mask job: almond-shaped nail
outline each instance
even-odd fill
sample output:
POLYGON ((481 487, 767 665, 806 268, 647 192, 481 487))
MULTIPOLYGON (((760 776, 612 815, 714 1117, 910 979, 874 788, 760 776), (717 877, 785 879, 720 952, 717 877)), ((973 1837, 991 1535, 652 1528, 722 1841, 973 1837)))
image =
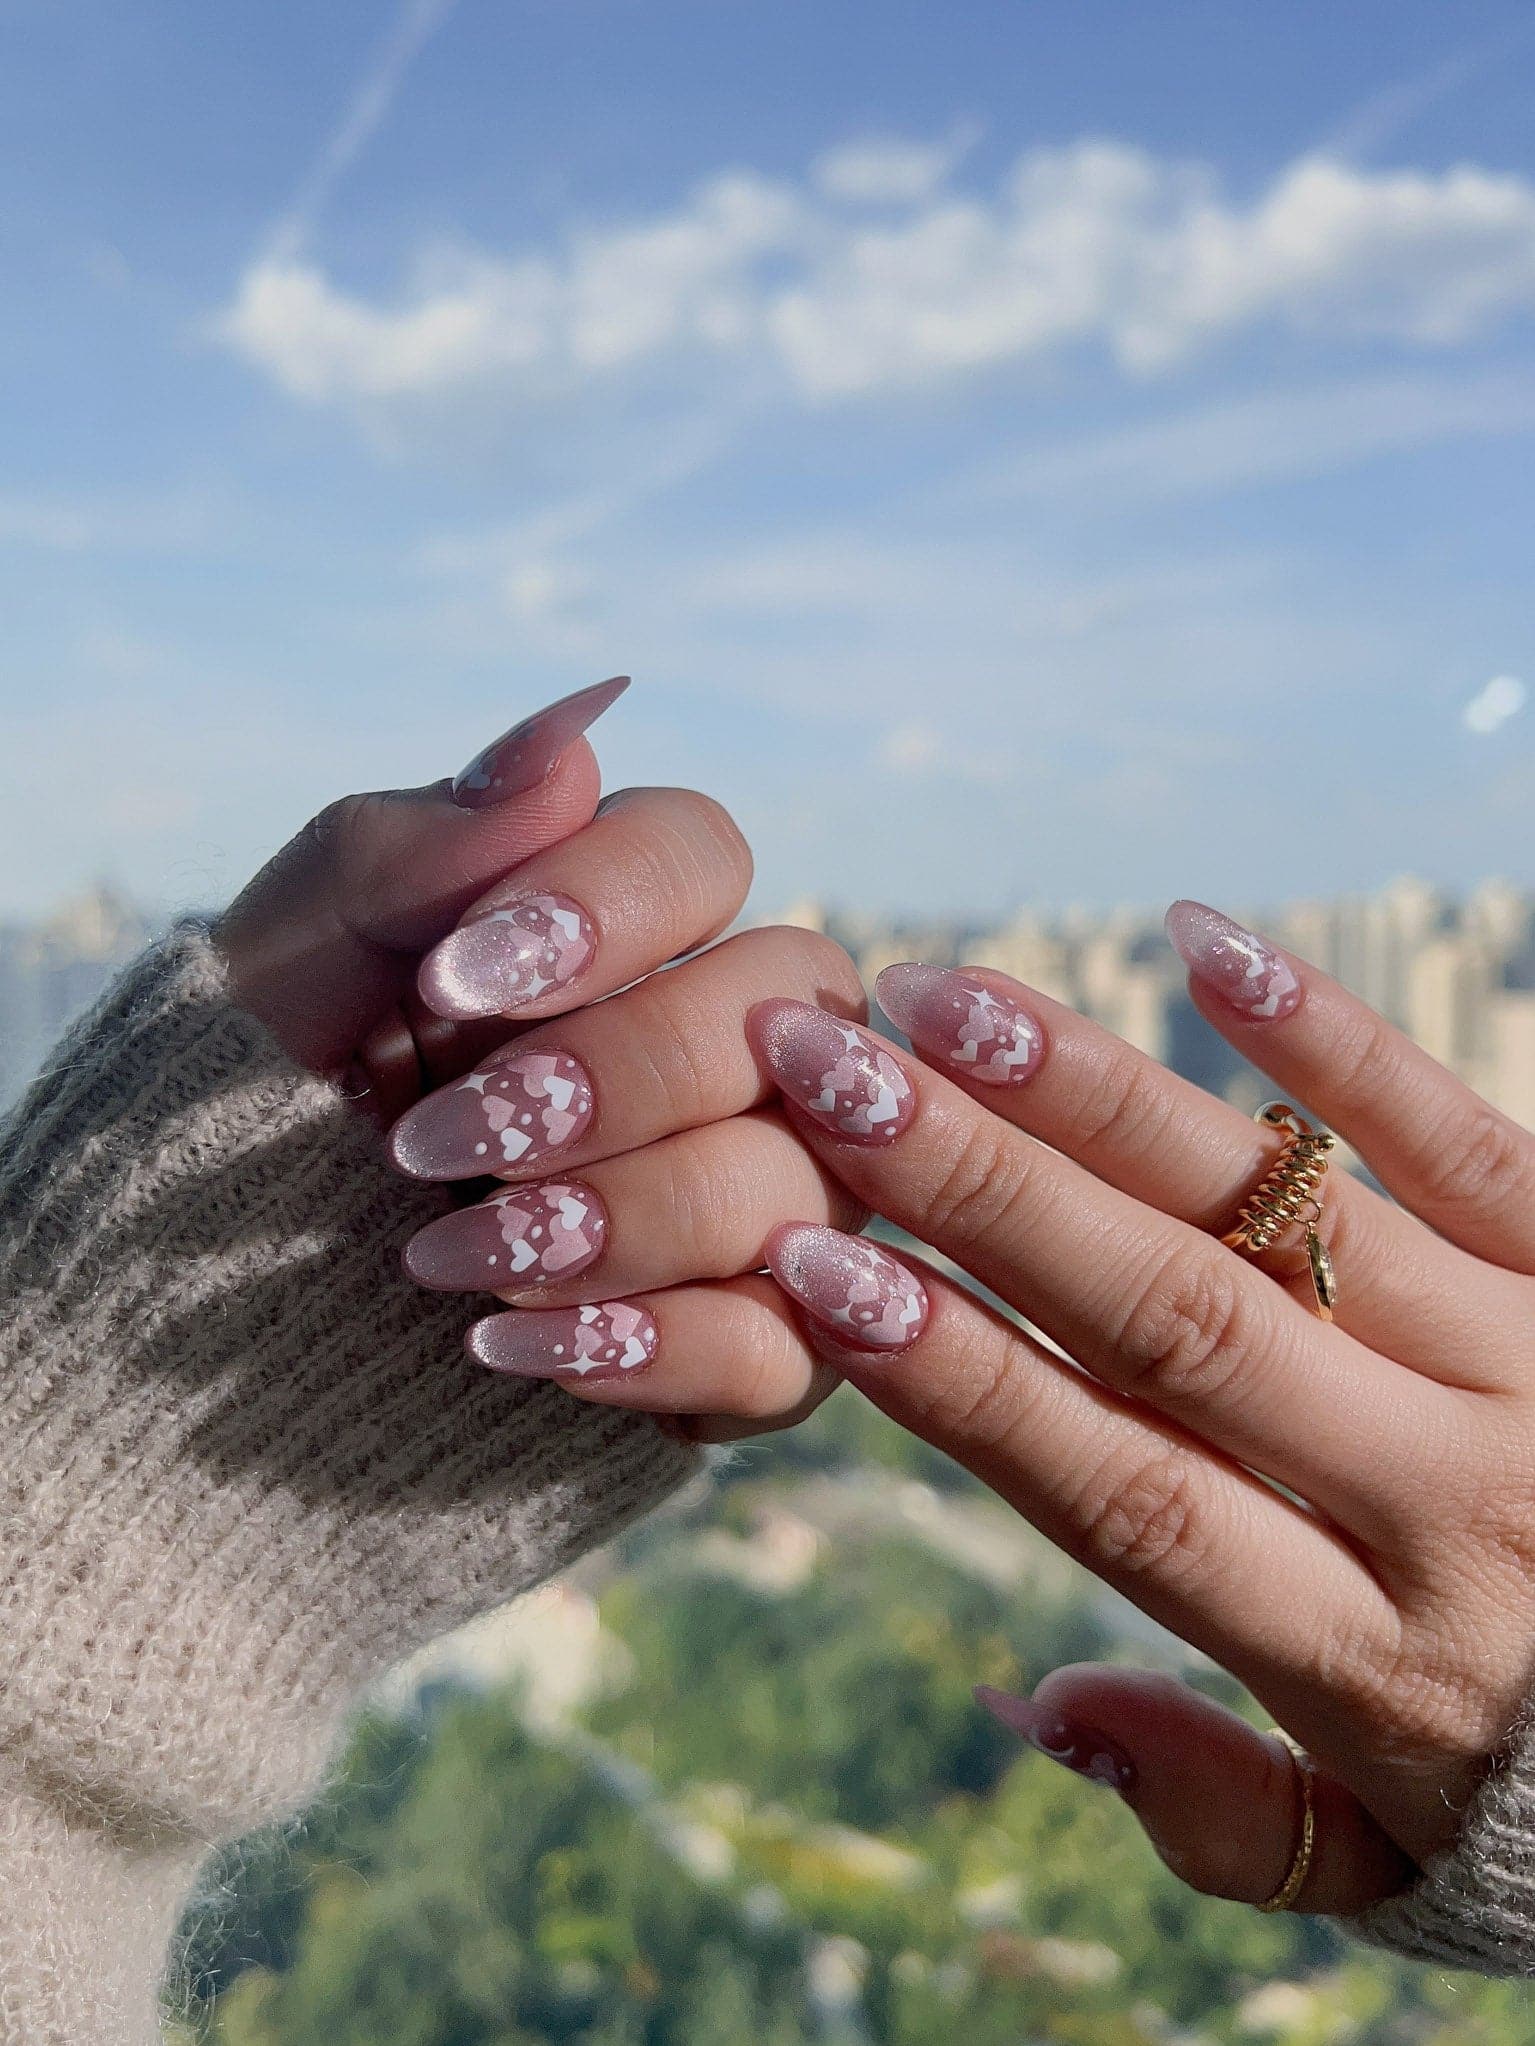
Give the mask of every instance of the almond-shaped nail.
POLYGON ((1017 1697, 985 1685, 975 1688, 974 1697, 997 1720, 1045 1756, 1086 1779, 1108 1787, 1125 1796, 1134 1788, 1138 1777, 1135 1764, 1123 1748, 1096 1729, 1045 1709, 1030 1699, 1017 1697))
POLYGON ((1226 1005, 1247 1021, 1278 1020, 1290 1016, 1300 1004, 1303 992, 1300 981, 1288 962, 1267 941, 1205 904, 1181 899, 1168 910, 1164 924, 1170 943, 1194 976, 1226 1005))
POLYGON ((595 950, 595 931, 585 910, 563 895, 539 894, 500 907, 463 924, 425 955, 417 981, 423 1002, 438 1015, 457 1020, 496 1015, 512 1015, 550 991, 563 989, 587 967, 595 950))
POLYGON ((581 1183, 552 1181, 499 1193, 476 1205, 450 1213, 421 1229, 405 1246, 403 1260, 407 1273, 420 1284, 436 1290, 514 1292, 574 1277, 594 1264, 604 1248, 608 1230, 607 1212, 594 1190, 581 1183))
POLYGON ((567 1309, 517 1309, 483 1318, 471 1326, 465 1341, 469 1355, 488 1368, 524 1378, 599 1380, 623 1377, 647 1368, 656 1358, 660 1336, 653 1316, 636 1302, 612 1301, 567 1309))
POLYGON ((595 1109, 592 1077, 578 1060, 565 1052, 510 1052, 484 1063, 462 1079, 439 1088, 415 1105, 394 1125, 387 1140, 388 1156, 398 1171, 418 1180, 443 1181, 533 1167, 574 1144, 589 1126, 595 1109))
POLYGON ((875 983, 881 1008, 921 1052, 976 1083, 991 1086, 1013 1086, 1033 1076, 1044 1056, 1045 1040, 1042 1025, 1014 995, 965 969, 950 970, 912 962, 891 965, 883 970, 875 983))
POLYGON ((521 721, 486 748, 453 779, 452 796, 458 806, 475 809, 489 807, 535 787, 550 775, 562 754, 629 687, 629 677, 619 676, 577 691, 521 721))
POLYGON ((785 1095, 828 1131, 867 1146, 892 1142, 910 1124, 916 1105, 914 1090, 900 1064, 868 1033, 806 1003, 777 999, 759 1005, 750 1018, 751 1036, 785 1095))
POLYGON ((766 1248, 766 1261, 776 1280, 817 1324, 843 1345, 889 1355, 907 1348, 921 1336, 929 1314, 929 1297, 919 1277, 897 1258, 867 1239, 813 1224, 788 1224, 776 1229, 766 1248))

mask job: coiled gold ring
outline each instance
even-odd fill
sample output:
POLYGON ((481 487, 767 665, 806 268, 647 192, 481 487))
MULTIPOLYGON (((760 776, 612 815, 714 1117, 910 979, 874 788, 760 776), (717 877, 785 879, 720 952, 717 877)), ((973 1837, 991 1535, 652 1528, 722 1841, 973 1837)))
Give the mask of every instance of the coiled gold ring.
POLYGON ((1303 1228, 1308 1267, 1318 1316, 1332 1322, 1338 1297, 1337 1274, 1329 1251, 1317 1229, 1322 1215, 1321 1197, 1330 1154, 1338 1141, 1332 1133, 1313 1127, 1291 1104, 1275 1101, 1257 1110, 1256 1121, 1285 1134, 1276 1160, 1241 1209, 1237 1225, 1220 1239, 1225 1245, 1250 1256, 1268 1251, 1293 1225, 1303 1228))

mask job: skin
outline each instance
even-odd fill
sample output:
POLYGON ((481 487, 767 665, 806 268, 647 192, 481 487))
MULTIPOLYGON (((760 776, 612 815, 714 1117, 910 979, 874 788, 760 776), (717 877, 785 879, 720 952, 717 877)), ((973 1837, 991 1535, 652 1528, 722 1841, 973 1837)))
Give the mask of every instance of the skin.
MULTIPOLYGON (((843 1379, 969 1467, 1069 1552, 1237 1675, 1316 1760, 1317 1852, 1299 1909, 1346 1913, 1390 1893, 1456 1832, 1463 1807, 1514 1718, 1535 1667, 1535 1373, 1535 1144, 1327 978, 1291 958, 1303 997, 1290 1015, 1254 1021, 1194 985, 1197 1004, 1241 1053, 1352 1143, 1397 1204, 1334 1172, 1325 1225, 1345 1287, 1334 1327, 1308 1312, 1293 1242, 1253 1263, 1216 1240, 1273 1155, 1274 1138, 1055 1003, 989 975, 1040 1020, 1045 1050, 1028 1084, 1006 1091, 959 1082, 889 1044, 915 1095, 915 1112, 894 1141, 875 1149, 830 1134, 780 1098, 763 1051, 765 1026, 787 998, 857 1022, 864 1008, 852 962, 811 933, 749 932, 662 976, 653 970, 728 926, 746 895, 750 857, 723 811, 686 791, 634 791, 598 810, 596 762, 579 740, 538 788, 478 813, 456 808, 447 786, 348 799, 314 822, 231 907, 219 930, 236 993, 306 1066, 342 1077, 382 1121, 512 1041, 580 1056, 598 1099, 591 1126, 557 1163, 598 1190, 611 1220, 600 1259, 535 1304, 638 1298, 661 1329, 655 1364, 635 1376, 572 1387, 578 1397, 652 1409, 680 1433, 717 1439, 792 1423, 843 1379), (830 1342, 761 1270, 764 1241, 785 1220, 854 1229, 868 1211, 887 1214, 1012 1304, 1080 1370, 932 1269, 922 1269, 932 1311, 911 1347, 876 1359, 830 1342), (570 894, 589 911, 598 937, 590 968, 516 1019, 449 1022, 415 992, 423 956, 463 920, 534 887, 570 894)), ((1027 1705, 1108 1740, 1134 1765, 1122 1787, 1167 1865, 1198 1889, 1256 1903, 1283 1879, 1297 1838, 1297 1773, 1280 1744, 1168 1679, 1085 1666, 1055 1673, 1027 1705)))
MULTIPOLYGON (((717 1241, 636 1243, 619 1268, 661 1330, 655 1363, 628 1378, 570 1384, 576 1397, 651 1409, 703 1439, 753 1432, 801 1417, 836 1373, 906 1426, 962 1461, 1069 1553, 1236 1675, 1314 1758, 1318 1817, 1316 1857, 1297 1909, 1346 1914, 1392 1893, 1457 1832, 1460 1814, 1516 1714, 1535 1667, 1535 1375, 1535 1144, 1325 975, 1291 958, 1303 995, 1292 1015, 1245 1018, 1195 984, 1195 1001, 1238 1050, 1354 1145, 1396 1204, 1335 1169, 1323 1221, 1345 1287, 1334 1326, 1313 1315, 1295 1237, 1250 1261, 1217 1241, 1275 1154, 1277 1138, 1068 1010, 995 975, 984 976, 1039 1017, 1046 1050, 1028 1084, 1010 1090, 962 1084, 889 1044, 915 1095, 915 1113, 895 1140, 871 1147, 828 1133, 789 1099, 779 1111, 822 1173, 789 1221, 829 1219, 828 1180, 932 1246, 1026 1316, 1047 1345, 926 1266, 931 1315, 910 1349, 878 1358, 834 1343, 760 1275, 761 1239, 723 1281, 717 1241)), ((1163 1859, 1197 1889, 1258 1903, 1284 1879, 1298 1833, 1299 1779, 1284 1746, 1179 1685, 1128 1670, 1079 1668, 1054 1673, 1032 1703, 1110 1741, 1134 1765, 1123 1789, 1163 1859)), ((783 1001, 738 1011, 751 975, 693 1014, 686 1121, 762 1115, 740 1060, 746 1045, 770 1079, 764 1048, 783 1001)), ((631 1097, 609 1140, 646 1142, 671 1174, 664 1081, 647 1106, 631 1097)), ((612 1297, 601 1262, 560 1297, 612 1297)), ((820 1007, 856 1019, 856 1001, 822 998, 820 1007)), ((710 1148, 716 1191, 727 1143, 710 1148)))

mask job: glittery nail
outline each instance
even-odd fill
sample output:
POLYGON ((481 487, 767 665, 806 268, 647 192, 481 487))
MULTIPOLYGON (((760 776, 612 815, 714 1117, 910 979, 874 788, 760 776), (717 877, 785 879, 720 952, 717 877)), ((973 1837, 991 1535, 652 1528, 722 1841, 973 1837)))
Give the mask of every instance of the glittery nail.
POLYGON ((417 982, 423 1000, 435 1013, 455 1020, 515 1013, 551 990, 561 990, 589 964, 595 949, 595 932, 586 912, 567 896, 533 895, 482 915, 460 926, 424 957, 417 982))
POLYGON ((517 1309, 483 1318, 471 1326, 465 1342, 469 1355, 490 1369, 527 1378, 599 1380, 625 1376, 649 1367, 658 1352, 659 1333, 652 1314, 634 1302, 614 1301, 568 1309, 517 1309))
POLYGON ((1171 944, 1196 978, 1231 1009, 1247 1020, 1280 1020, 1294 1013, 1304 994, 1295 970, 1265 940, 1206 905, 1181 899, 1168 910, 1164 925, 1171 944))
POLYGON ((420 1284, 439 1290, 516 1292, 574 1277, 595 1263, 605 1244, 609 1220, 596 1192, 584 1184, 550 1181, 505 1192, 431 1222, 408 1241, 402 1257, 408 1274, 420 1284))
POLYGON ((815 1321, 842 1344, 888 1355, 907 1348, 923 1333, 929 1310, 928 1293, 917 1275, 887 1251, 867 1239, 813 1224, 788 1224, 776 1230, 766 1246, 766 1260, 776 1280, 815 1321))
POLYGON ((917 1102, 910 1082, 897 1060, 867 1033, 807 1004, 779 999, 759 1005, 751 1017, 751 1034, 784 1094, 825 1129, 864 1145, 892 1142, 910 1123, 917 1102))
POLYGON ((388 1155, 397 1169, 415 1179, 439 1181, 531 1168, 573 1144, 588 1128, 595 1108, 591 1077, 577 1058, 563 1052, 510 1052, 501 1054, 427 1096, 396 1123, 388 1138, 388 1155))
POLYGON ((1033 1076, 1042 1061, 1045 1041, 1042 1026, 1013 996, 964 970, 949 970, 911 962, 886 967, 875 983, 881 1008, 922 1053, 975 1083, 991 1086, 1013 1086, 1033 1076))
POLYGON ((629 678, 620 676, 578 691, 526 718, 487 747, 453 779, 452 798, 461 808, 486 808, 535 787, 549 776, 562 754, 629 687, 629 678))

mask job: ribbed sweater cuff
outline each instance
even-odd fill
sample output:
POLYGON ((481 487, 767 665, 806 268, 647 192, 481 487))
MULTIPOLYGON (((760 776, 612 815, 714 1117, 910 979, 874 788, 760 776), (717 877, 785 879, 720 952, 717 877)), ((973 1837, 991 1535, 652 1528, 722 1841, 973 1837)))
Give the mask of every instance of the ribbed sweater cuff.
POLYGON ((188 926, 139 961, 63 1044, 0 1138, 0 1746, 44 1797, 126 1828, 208 1843, 293 1808, 311 1792, 349 1697, 379 1669, 430 1638, 528 1588, 653 1504, 697 1465, 645 1417, 579 1403, 556 1388, 494 1377, 464 1359, 461 1334, 475 1303, 419 1290, 400 1271, 401 1243, 449 1204, 443 1190, 409 1185, 384 1169, 378 1135, 333 1086, 296 1068, 263 1028, 230 1003, 221 961, 202 929, 188 926))
POLYGON ((1403 1955, 1493 1976, 1535 1977, 1535 1711, 1527 1711, 1506 1742, 1503 1755, 1473 1796, 1453 1846, 1429 1861, 1411 1889, 1357 1917, 1338 1921, 1345 1932, 1403 1955))

